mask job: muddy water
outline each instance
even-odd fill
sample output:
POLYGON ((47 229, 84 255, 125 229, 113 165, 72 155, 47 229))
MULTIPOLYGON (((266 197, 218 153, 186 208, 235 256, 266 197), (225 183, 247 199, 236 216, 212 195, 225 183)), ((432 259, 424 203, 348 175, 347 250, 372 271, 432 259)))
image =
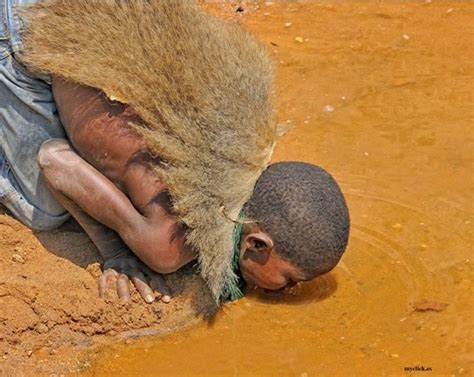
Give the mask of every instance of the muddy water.
MULTIPOLYGON (((183 376, 300 376, 407 375, 406 367, 432 368, 428 375, 474 375, 472 302, 473 292, 472 238, 473 230, 473 119, 474 5, 467 2, 433 2, 405 3, 298 3, 247 5, 241 19, 271 50, 277 66, 277 119, 291 127, 276 150, 275 160, 297 159, 319 164, 334 174, 340 183, 349 203, 352 219, 350 244, 341 264, 331 273, 299 288, 292 294, 271 302, 255 291, 237 303, 227 305, 213 322, 161 339, 145 339, 126 345, 113 346, 96 355, 88 375, 146 376, 151 375, 183 376)), ((234 17, 232 5, 213 5, 224 16, 234 17)))

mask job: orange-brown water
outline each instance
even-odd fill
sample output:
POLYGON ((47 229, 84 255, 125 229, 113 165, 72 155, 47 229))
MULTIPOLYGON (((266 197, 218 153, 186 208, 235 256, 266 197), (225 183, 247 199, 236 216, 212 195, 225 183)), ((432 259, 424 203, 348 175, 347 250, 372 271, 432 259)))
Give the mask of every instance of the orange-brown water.
MULTIPOLYGON (((472 302, 473 292, 472 236, 473 232, 473 148, 474 4, 467 2, 433 2, 294 2, 253 5, 243 4, 242 22, 269 46, 277 67, 276 103, 278 120, 292 126, 275 151, 274 160, 303 160, 323 166, 337 178, 347 198, 352 218, 352 227, 349 247, 340 265, 327 275, 300 287, 291 295, 270 301, 256 291, 234 304, 227 304, 213 322, 162 338, 150 338, 107 348, 94 357, 88 376, 297 376, 474 375, 472 302), (429 300, 425 307, 437 310, 414 311, 419 300, 429 300), (431 368, 431 372, 406 372, 405 367, 431 368)), ((231 17, 236 5, 212 5, 218 13, 231 17)))

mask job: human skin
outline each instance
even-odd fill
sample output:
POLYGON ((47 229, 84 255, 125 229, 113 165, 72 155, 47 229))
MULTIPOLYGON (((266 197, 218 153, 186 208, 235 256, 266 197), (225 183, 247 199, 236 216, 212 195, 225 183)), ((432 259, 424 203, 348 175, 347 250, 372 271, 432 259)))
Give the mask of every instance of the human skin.
MULTIPOLYGON (((130 108, 123 104, 109 100, 102 92, 54 77, 53 84, 53 93, 68 139, 54 139, 44 143, 38 155, 38 162, 53 194, 83 227, 104 257, 104 272, 99 281, 99 292, 101 296, 105 294, 112 279, 117 278, 117 296, 128 300, 130 296, 130 279, 146 302, 154 302, 153 285, 161 292, 163 301, 169 302, 170 294, 160 274, 173 272, 196 258, 197 254, 185 241, 185 228, 171 213, 171 202, 166 185, 157 178, 152 165, 160 162, 160 158, 150 154, 141 138, 127 123, 138 119, 130 108)), ((254 224, 245 224, 241 244, 240 266, 244 277, 249 284, 272 290, 277 290, 306 279, 294 266, 279 258, 270 236, 254 224)))
POLYGON ((242 275, 248 285, 263 288, 265 292, 274 295, 281 294, 286 288, 290 288, 300 282, 311 280, 314 276, 308 276, 293 265, 279 256, 279 252, 272 239, 269 235, 260 228, 258 224, 253 222, 245 224, 241 240, 239 262, 242 275))

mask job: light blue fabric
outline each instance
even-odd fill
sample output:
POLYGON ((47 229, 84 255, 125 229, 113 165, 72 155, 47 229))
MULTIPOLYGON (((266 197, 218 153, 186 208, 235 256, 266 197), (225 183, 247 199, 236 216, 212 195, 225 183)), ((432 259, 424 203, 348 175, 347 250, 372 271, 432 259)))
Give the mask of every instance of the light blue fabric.
POLYGON ((64 131, 59 119, 49 83, 31 73, 17 60, 22 48, 21 39, 22 23, 16 12, 19 6, 32 4, 38 0, 0 0, 0 203, 6 206, 14 216, 31 228, 37 230, 52 229, 62 224, 68 217, 66 211, 53 197, 41 176, 36 157, 41 144, 48 139, 65 137, 64 131))

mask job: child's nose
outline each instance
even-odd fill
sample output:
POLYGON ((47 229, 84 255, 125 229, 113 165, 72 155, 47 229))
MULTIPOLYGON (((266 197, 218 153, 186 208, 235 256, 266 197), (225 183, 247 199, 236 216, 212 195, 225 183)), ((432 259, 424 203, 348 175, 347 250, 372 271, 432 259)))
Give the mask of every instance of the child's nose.
POLYGON ((298 283, 291 281, 284 286, 276 290, 264 289, 264 292, 268 295, 272 297, 277 297, 281 295, 284 291, 295 286, 298 283))

